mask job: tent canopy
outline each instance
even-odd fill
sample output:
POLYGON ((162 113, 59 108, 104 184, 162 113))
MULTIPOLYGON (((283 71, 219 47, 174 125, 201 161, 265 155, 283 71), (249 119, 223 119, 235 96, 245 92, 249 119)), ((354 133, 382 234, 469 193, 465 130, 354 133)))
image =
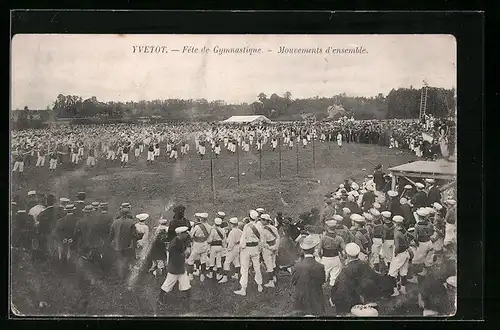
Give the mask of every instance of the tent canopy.
POLYGON ((452 162, 448 162, 444 160, 438 161, 417 161, 393 167, 388 169, 393 176, 392 189, 394 189, 395 185, 395 180, 397 176, 408 177, 429 178, 443 180, 447 180, 452 181, 456 180, 456 163, 452 162))
POLYGON ((272 121, 266 117, 262 115, 255 115, 251 116, 233 116, 223 121, 225 123, 255 123, 262 122, 271 123, 272 121))

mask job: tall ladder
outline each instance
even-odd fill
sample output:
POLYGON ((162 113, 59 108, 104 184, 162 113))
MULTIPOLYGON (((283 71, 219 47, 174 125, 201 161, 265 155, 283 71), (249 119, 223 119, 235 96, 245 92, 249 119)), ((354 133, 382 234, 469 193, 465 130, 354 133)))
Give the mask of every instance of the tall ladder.
POLYGON ((427 101, 428 85, 426 81, 423 81, 423 85, 421 93, 420 108, 419 114, 419 118, 421 121, 424 117, 426 112, 427 105, 427 101))

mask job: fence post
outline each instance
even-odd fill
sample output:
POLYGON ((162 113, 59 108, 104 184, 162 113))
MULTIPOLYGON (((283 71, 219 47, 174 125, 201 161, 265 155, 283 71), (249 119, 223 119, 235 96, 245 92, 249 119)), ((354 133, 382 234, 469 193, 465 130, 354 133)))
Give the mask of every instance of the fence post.
POLYGON ((313 135, 312 140, 312 152, 313 168, 313 173, 315 173, 315 141, 314 141, 315 139, 313 135))
POLYGON ((213 148, 210 148, 210 167, 211 187, 213 202, 215 205, 215 193, 214 184, 213 167, 213 148))
POLYGON ((260 141, 259 146, 260 144, 259 155, 259 178, 261 181, 262 177, 262 165, 261 167, 262 161, 262 144, 260 141))
POLYGON ((240 172, 239 155, 240 144, 241 143, 237 142, 237 172, 238 170, 237 177, 237 183, 239 187, 240 184, 240 172))
POLYGON ((281 160, 282 162, 281 149, 281 139, 282 138, 278 137, 278 141, 279 155, 279 175, 281 179, 282 175, 282 165, 281 160))
POLYGON ((296 142, 296 173, 298 176, 299 172, 299 151, 298 153, 299 147, 299 143, 300 139, 301 138, 297 137, 296 142))

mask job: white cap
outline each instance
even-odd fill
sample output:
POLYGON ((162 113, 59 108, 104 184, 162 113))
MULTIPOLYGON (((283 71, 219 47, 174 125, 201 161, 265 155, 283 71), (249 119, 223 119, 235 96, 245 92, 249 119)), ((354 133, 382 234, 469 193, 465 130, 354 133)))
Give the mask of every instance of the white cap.
POLYGON ((222 223, 222 219, 220 218, 216 218, 215 217, 214 222, 216 225, 221 225, 222 223))
POLYGON ((388 196, 392 197, 396 197, 398 194, 398 192, 396 191, 390 190, 387 192, 388 196))
POLYGON ((403 217, 399 215, 395 215, 392 219, 392 220, 397 223, 401 223, 405 220, 404 219, 403 217))
POLYGON ((309 250, 313 248, 319 244, 320 242, 320 241, 319 237, 318 237, 310 235, 308 237, 307 235, 301 243, 300 242, 300 247, 304 250, 309 250))
POLYGON ((59 199, 60 203, 66 203, 70 202, 70 199, 68 198, 62 197, 59 199))
POLYGON ((233 217, 229 219, 229 222, 233 224, 238 224, 238 219, 237 217, 233 217))
POLYGON ((372 214, 368 213, 363 213, 363 217, 368 221, 373 221, 374 218, 373 218, 372 214))
POLYGON ((430 178, 424 180, 428 183, 433 183, 436 181, 434 179, 430 178))
POLYGON ((140 221, 141 221, 141 222, 146 220, 149 216, 147 213, 142 213, 137 215, 136 214, 136 218, 140 221))
POLYGON ((263 214, 262 213, 261 218, 267 220, 271 220, 271 218, 269 214, 263 214))
POLYGON ((36 195, 36 191, 34 190, 32 190, 27 193, 28 196, 35 195, 36 195))
POLYGON ((437 211, 433 208, 431 207, 427 207, 425 208, 429 213, 430 214, 435 214, 436 212, 437 211))
POLYGON ((376 209, 380 209, 381 205, 377 202, 375 202, 374 204, 373 202, 373 207, 376 209))
POLYGON ((175 230, 176 233, 178 234, 184 232, 188 230, 188 227, 186 226, 180 226, 182 227, 177 227, 175 230))
POLYGON ((344 214, 350 214, 351 212, 352 211, 348 208, 346 207, 345 206, 342 210, 344 214))
POLYGON ((427 209, 425 208, 419 208, 416 212, 419 216, 424 217, 429 215, 429 213, 427 209))
POLYGON ((348 255, 354 257, 359 255, 360 251, 360 247, 355 243, 351 243, 353 242, 349 243, 345 246, 345 250, 348 255))
POLYGON ((403 197, 403 198, 400 199, 400 204, 403 205, 407 204, 408 202, 408 200, 407 199, 403 197))
POLYGON ((456 204, 456 201, 453 199, 447 199, 449 200, 445 200, 445 203, 449 205, 451 205, 451 206, 456 204))
POLYGON ((354 220, 360 216, 361 215, 354 213, 350 215, 350 219, 354 221, 356 221, 354 220))
POLYGON ((377 209, 373 208, 371 210, 370 208, 370 213, 374 216, 380 216, 380 213, 377 209))
POLYGON ((208 213, 201 213, 198 215, 202 218, 207 219, 208 217, 208 213))
POLYGON ((256 211, 260 213, 263 213, 265 211, 264 208, 257 208, 256 211))
POLYGON ((219 211, 217 214, 221 217, 225 217, 227 215, 223 212, 219 211))
POLYGON ((436 202, 434 204, 433 202, 433 207, 438 211, 444 208, 443 207, 441 204, 440 204, 436 202))
POLYGON ((353 316, 368 317, 374 317, 378 316, 378 311, 374 308, 370 306, 362 305, 356 305, 351 308, 351 313, 353 316))
POLYGON ((362 223, 366 222, 366 221, 365 217, 357 214, 353 214, 355 215, 354 219, 351 219, 355 222, 358 223, 362 223))
POLYGON ((345 187, 344 184, 341 184, 340 183, 339 188, 344 188, 345 187))
POLYGON ((257 219, 259 215, 257 211, 255 210, 250 210, 249 215, 252 220, 256 220, 257 219))
POLYGON ((446 281, 447 284, 455 288, 457 288, 457 277, 455 276, 451 276, 447 278, 446 281))
POLYGON ((324 223, 329 227, 333 227, 337 225, 337 221, 333 219, 331 220, 329 220, 324 223))
POLYGON ((405 185, 404 188, 407 189, 412 189, 412 186, 408 184, 409 185, 405 185))
POLYGON ((344 218, 340 215, 338 214, 334 214, 336 215, 333 215, 333 219, 337 221, 342 221, 343 219, 344 218))
POLYGON ((381 212, 381 215, 385 218, 390 218, 391 216, 391 212, 389 211, 385 211, 381 212))
POLYGON ((416 187, 420 189, 421 189, 425 187, 425 185, 419 182, 415 184, 416 187))

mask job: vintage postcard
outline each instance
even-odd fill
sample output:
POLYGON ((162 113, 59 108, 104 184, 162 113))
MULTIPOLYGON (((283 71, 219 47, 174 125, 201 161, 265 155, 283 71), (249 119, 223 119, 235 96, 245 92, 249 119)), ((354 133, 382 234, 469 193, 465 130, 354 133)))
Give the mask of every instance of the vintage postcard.
POLYGON ((456 110, 456 38, 448 35, 166 35, 16 34, 11 41, 10 300, 13 313, 19 316, 105 316, 296 317, 450 316, 456 313, 457 271, 456 110))

